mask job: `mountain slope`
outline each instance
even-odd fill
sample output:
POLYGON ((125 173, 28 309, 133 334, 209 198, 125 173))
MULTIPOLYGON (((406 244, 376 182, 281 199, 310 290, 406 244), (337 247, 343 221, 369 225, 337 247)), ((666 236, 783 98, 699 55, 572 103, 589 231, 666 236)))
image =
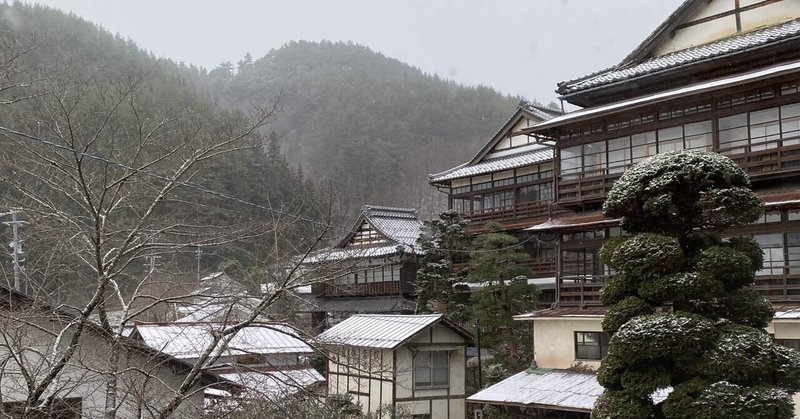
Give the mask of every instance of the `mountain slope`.
POLYGON ((255 61, 246 56, 236 67, 226 64, 210 72, 207 81, 209 87, 221 102, 230 106, 245 107, 271 100, 276 95, 280 95, 282 112, 277 124, 282 134, 283 149, 291 163, 301 166, 317 185, 330 185, 350 209, 369 203, 417 207, 427 216, 443 208, 442 195, 427 184, 427 175, 456 165, 470 158, 508 117, 521 99, 502 95, 488 87, 468 87, 424 73, 418 69, 353 43, 309 42, 293 42, 255 61))

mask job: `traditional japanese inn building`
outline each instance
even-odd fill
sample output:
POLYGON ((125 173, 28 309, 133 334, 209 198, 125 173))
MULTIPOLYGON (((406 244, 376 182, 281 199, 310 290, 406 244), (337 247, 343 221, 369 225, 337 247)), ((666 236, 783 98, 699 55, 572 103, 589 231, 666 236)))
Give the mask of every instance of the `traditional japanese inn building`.
POLYGON ((315 252, 303 261, 304 282, 313 283, 312 288, 313 299, 310 303, 314 328, 321 329, 336 323, 355 313, 408 314, 414 312, 415 298, 414 284, 418 267, 417 258, 417 242, 422 224, 415 209, 365 205, 351 230, 334 246, 315 252))
MULTIPOLYGON (((543 369, 564 370, 579 363, 594 369, 607 351, 608 339, 600 327, 604 311, 598 295, 607 271, 597 256, 603 241, 623 233, 618 220, 603 218, 600 208, 610 188, 628 167, 654 154, 681 149, 713 150, 731 158, 750 175, 754 189, 766 204, 766 211, 760 222, 728 231, 729 235, 751 235, 761 244, 765 259, 754 287, 773 303, 777 315, 768 330, 781 344, 800 349, 800 0, 687 0, 635 49, 617 65, 580 78, 559 83, 557 91, 563 100, 583 109, 546 118, 529 118, 533 123, 504 128, 470 163, 430 177, 432 184, 449 195, 449 204, 475 223, 496 220, 523 237, 529 233, 530 266, 542 277, 553 275, 557 281, 553 307, 518 317, 533 322, 537 368, 527 376, 542 381, 543 369), (538 194, 525 188, 541 184, 538 194)), ((515 418, 588 417, 589 407, 560 406, 555 398, 526 397, 494 391, 472 401, 509 407, 515 418)))

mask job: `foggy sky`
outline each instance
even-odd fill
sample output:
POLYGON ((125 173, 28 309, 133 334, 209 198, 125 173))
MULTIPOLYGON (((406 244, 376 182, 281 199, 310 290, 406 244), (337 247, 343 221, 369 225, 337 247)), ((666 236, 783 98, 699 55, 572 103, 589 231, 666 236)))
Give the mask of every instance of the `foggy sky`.
POLYGON ((158 55, 212 69, 226 60, 235 64, 247 52, 258 58, 292 40, 352 41, 432 73, 464 83, 488 85, 508 94, 517 94, 546 103, 556 98, 554 91, 557 82, 587 74, 616 64, 656 28, 682 1, 674 0, 378 0, 36 0, 40 3, 71 12, 131 39, 158 55))

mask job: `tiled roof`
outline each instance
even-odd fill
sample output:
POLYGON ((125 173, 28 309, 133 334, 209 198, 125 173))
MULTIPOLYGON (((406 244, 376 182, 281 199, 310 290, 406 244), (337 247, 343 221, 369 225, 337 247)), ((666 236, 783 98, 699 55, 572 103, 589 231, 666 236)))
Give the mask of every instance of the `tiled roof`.
POLYGON ((631 99, 600 106, 577 110, 541 123, 530 128, 533 133, 542 133, 554 127, 598 117, 622 111, 627 111, 660 102, 719 90, 733 86, 737 86, 782 75, 796 72, 800 67, 800 61, 795 61, 756 70, 741 74, 703 82, 631 99))
POLYGON ((430 175, 429 182, 437 182, 488 173, 515 168, 546 161, 553 159, 553 150, 549 147, 545 147, 509 156, 483 161, 474 165, 469 165, 469 162, 440 173, 430 175))
POLYGON ((310 255, 303 260, 304 263, 316 263, 340 261, 367 258, 375 258, 398 254, 398 246, 405 252, 411 253, 415 250, 413 247, 393 243, 368 246, 353 246, 342 248, 329 248, 323 249, 310 255))
MULTIPOLYGON (((142 339, 147 346, 181 359, 197 358, 210 343, 213 331, 221 331, 226 325, 222 323, 137 323, 135 324, 136 332, 142 339)), ((278 323, 257 323, 244 328, 237 333, 222 355, 236 355, 249 354, 312 353, 313 349, 298 336, 298 332, 289 325, 278 323)))
POLYGON ((395 348, 422 331, 443 319, 442 314, 420 315, 368 315, 355 315, 335 325, 318 336, 317 341, 327 344, 390 349, 395 348))
POLYGON ((528 405, 542 407, 559 408, 563 410, 582 411, 587 412, 591 411, 597 398, 603 393, 604 389, 598 382, 595 375, 561 370, 534 369, 521 372, 483 390, 467 398, 469 402, 493 404, 503 404, 528 405))
POLYGON ((794 20, 789 22, 734 36, 717 41, 645 60, 645 61, 624 66, 616 66, 591 75, 572 80, 559 83, 558 94, 568 94, 660 71, 666 70, 701 61, 709 58, 724 56, 800 36, 800 20, 794 20))
POLYGON ((413 209, 388 207, 382 206, 367 205, 362 208, 362 213, 365 219, 377 230, 391 240, 408 246, 415 247, 422 223, 418 218, 417 210, 413 209))

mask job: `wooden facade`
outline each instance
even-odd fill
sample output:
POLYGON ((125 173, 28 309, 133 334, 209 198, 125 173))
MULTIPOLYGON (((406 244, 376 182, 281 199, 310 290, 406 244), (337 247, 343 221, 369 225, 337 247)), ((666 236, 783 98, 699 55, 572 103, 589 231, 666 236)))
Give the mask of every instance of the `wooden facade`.
MULTIPOLYGON (((606 239, 623 233, 616 222, 603 219, 599 209, 612 185, 630 166, 654 154, 681 149, 713 150, 734 159, 750 176, 755 190, 769 206, 765 221, 728 232, 754 236, 763 246, 768 265, 758 273, 755 288, 775 304, 800 304, 800 249, 795 242, 800 231, 800 91, 800 4, 790 1, 737 2, 732 0, 686 1, 672 16, 618 66, 578 79, 560 83, 558 89, 564 100, 587 108, 541 120, 535 124, 497 134, 501 137, 525 135, 533 138, 529 142, 551 147, 552 160, 501 168, 501 180, 514 173, 513 180, 495 184, 498 171, 441 182, 442 174, 432 175, 431 183, 448 194, 451 207, 460 210, 472 223, 472 231, 480 231, 481 223, 500 220, 510 231, 520 235, 533 231, 536 241, 558 249, 557 254, 545 257, 531 251, 530 265, 539 277, 554 275, 557 280, 556 306, 570 307, 600 306, 599 292, 607 271, 596 254, 606 239), (532 203, 520 197, 520 188, 535 183, 553 186, 532 203), (484 197, 504 194, 499 208, 476 208, 475 202, 484 197)), ((468 166, 479 167, 500 143, 496 136, 468 166)), ((442 173, 466 172, 463 165, 442 173)))
POLYGON ((313 329, 320 330, 355 313, 408 313, 412 309, 416 291, 414 286, 418 267, 416 242, 421 226, 416 210, 378 206, 364 206, 358 218, 349 232, 334 246, 319 251, 311 255, 304 261, 301 275, 310 283, 313 298, 310 309, 313 329))
POLYGON ((332 327, 316 339, 326 348, 328 361, 327 368, 328 394, 351 394, 361 406, 363 413, 382 418, 389 418, 397 416, 434 419, 463 419, 466 415, 466 346, 471 344, 471 335, 440 315, 415 316, 411 315, 375 316, 356 315, 332 327))

